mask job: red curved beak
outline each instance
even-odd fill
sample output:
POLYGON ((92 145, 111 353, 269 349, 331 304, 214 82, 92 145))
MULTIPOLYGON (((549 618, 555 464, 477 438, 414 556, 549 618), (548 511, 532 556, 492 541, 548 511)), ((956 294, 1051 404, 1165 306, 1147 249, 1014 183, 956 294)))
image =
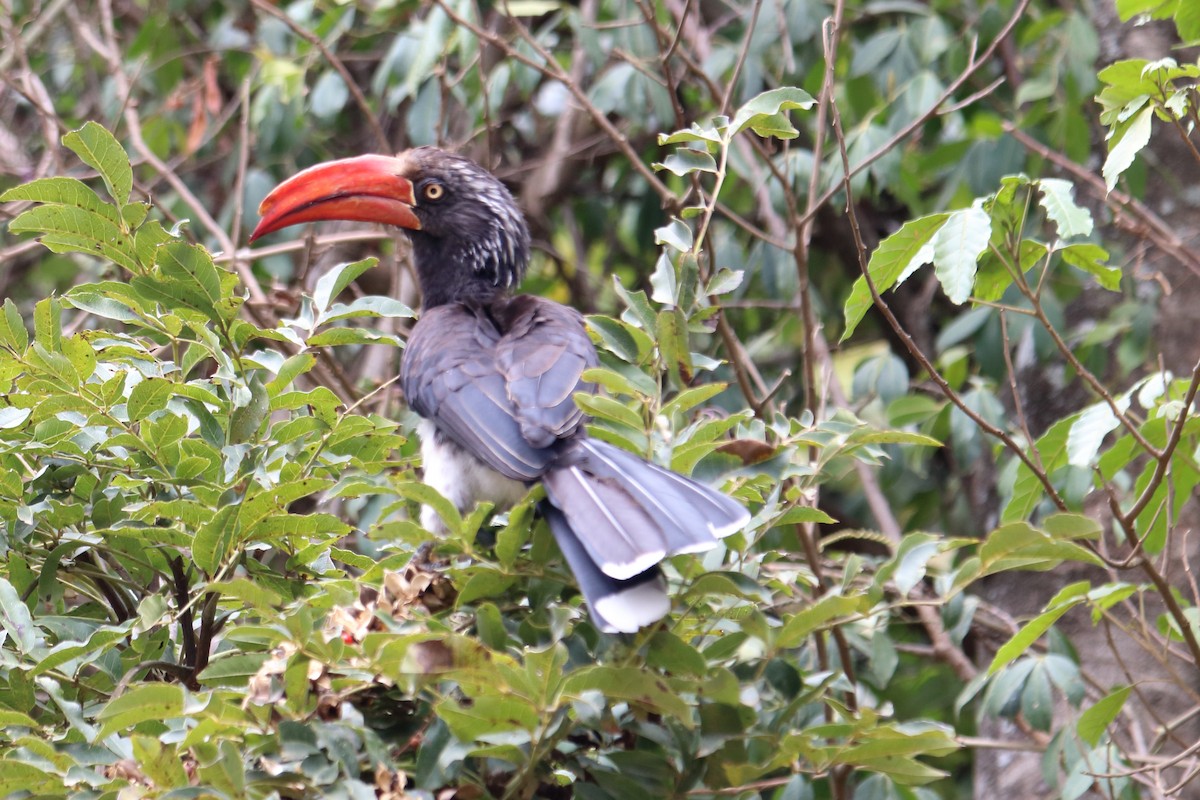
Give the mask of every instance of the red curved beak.
POLYGON ((365 155, 315 165, 286 180, 270 192, 259 206, 260 221, 249 238, 250 243, 264 235, 295 224, 325 220, 343 220, 382 223, 418 231, 422 225, 412 209, 415 204, 414 186, 402 173, 406 162, 401 158, 377 155, 365 155))

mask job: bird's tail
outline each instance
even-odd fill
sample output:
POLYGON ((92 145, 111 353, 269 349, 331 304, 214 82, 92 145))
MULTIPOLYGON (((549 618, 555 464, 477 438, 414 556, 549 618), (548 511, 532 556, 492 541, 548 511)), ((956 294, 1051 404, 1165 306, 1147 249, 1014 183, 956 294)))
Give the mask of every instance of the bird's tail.
POLYGON ((719 539, 743 528, 750 516, 743 506, 720 492, 641 459, 621 449, 598 440, 586 439, 576 441, 543 478, 547 493, 547 520, 602 630, 630 632, 663 616, 669 608, 665 585, 657 565, 665 556, 707 550, 719 539))

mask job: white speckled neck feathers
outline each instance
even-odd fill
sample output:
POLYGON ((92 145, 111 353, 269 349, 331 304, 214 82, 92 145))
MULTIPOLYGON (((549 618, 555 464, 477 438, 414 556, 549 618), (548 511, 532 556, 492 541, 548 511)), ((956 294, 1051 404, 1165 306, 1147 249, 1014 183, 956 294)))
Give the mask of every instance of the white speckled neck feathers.
POLYGON ((414 249, 414 258, 422 283, 423 305, 428 308, 450 302, 465 301, 484 302, 511 289, 520 281, 529 260, 530 238, 524 218, 507 188, 495 177, 468 159, 433 148, 417 148, 400 155, 406 162, 406 171, 418 188, 418 205, 415 209, 423 228, 410 234, 414 249), (437 181, 444 189, 444 195, 436 201, 420 200, 422 187, 437 181))

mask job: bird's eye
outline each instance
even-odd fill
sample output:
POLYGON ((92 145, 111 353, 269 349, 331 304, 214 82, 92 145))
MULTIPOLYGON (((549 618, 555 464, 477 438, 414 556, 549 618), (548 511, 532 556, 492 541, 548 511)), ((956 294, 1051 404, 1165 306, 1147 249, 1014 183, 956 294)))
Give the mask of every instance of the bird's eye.
POLYGON ((426 199, 432 201, 440 200, 445 195, 445 188, 442 184, 435 182, 429 182, 423 189, 423 194, 426 199))

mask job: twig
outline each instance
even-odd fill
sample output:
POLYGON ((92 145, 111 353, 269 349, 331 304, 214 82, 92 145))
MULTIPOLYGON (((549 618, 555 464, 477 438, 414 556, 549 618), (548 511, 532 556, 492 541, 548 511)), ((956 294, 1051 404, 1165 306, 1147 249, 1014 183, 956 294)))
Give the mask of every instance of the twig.
POLYGON ((241 224, 244 211, 244 196, 245 180, 248 167, 250 143, 249 125, 250 111, 250 79, 243 80, 240 94, 242 110, 240 124, 239 148, 237 170, 234 187, 234 198, 235 204, 233 216, 231 240, 235 242, 240 240, 241 224))
MULTIPOLYGON (((924 112, 852 167, 844 160, 844 177, 847 181, 881 158, 940 112, 941 106, 951 98, 973 74, 990 61, 995 52, 1008 37, 1027 10, 1031 0, 1020 0, 1006 23, 979 58, 969 57, 967 66, 945 89, 936 101, 924 112)), ((802 221, 806 221, 842 188, 836 181, 813 205, 802 221)))
MULTIPOLYGON (((233 241, 181 179, 154 152, 145 141, 135 103, 131 100, 126 103, 124 117, 133 146, 145 161, 157 170, 195 215, 201 224, 216 240, 224 252, 235 253, 233 241)), ((95 52, 108 63, 111 75, 117 86, 119 95, 124 98, 132 98, 132 90, 120 59, 113 21, 112 0, 100 0, 101 26, 105 38, 102 42, 83 24, 77 25, 77 31, 95 52)), ((249 266, 234 257, 232 264, 250 293, 252 303, 265 305, 268 300, 249 266)))
POLYGON ((1120 222, 1121 214, 1127 214, 1138 220, 1142 227, 1132 226, 1126 223, 1126 227, 1152 241, 1155 246, 1174 257, 1195 274, 1200 275, 1200 256, 1185 245, 1166 222, 1140 201, 1124 192, 1115 189, 1109 192, 1102 178, 1064 155, 1042 144, 1009 122, 1004 122, 1003 129, 1027 149, 1046 159, 1085 184, 1091 191, 1117 213, 1116 222, 1120 222))
MULTIPOLYGON (((53 0, 45 8, 39 9, 33 16, 33 20, 28 26, 15 33, 20 39, 22 49, 27 50, 41 37, 72 0, 53 0)), ((16 47, 9 47, 0 52, 0 72, 6 72, 17 52, 16 47)), ((11 14, 11 9, 6 1, 4 10, 6 14, 11 14)))
POLYGON ((1011 273, 1016 286, 1029 302, 1034 316, 1053 341, 1060 353, 1089 388, 1104 401, 1113 415, 1146 452, 1153 457, 1158 457, 1158 451, 1142 434, 1136 421, 1132 420, 1119 406, 1114 397, 1095 375, 1082 364, 1045 313, 1038 291, 1029 286, 1021 269, 1015 264, 1008 263, 1008 259, 992 244, 988 244, 992 251, 1011 273))
POLYGON ((281 9, 266 0, 251 0, 252 5, 257 9, 281 21, 294 33, 318 49, 322 56, 337 72, 344 82, 371 129, 378 146, 385 152, 390 149, 390 143, 376 115, 356 81, 340 58, 327 47, 320 37, 300 25, 281 9))
POLYGON ((881 295, 869 270, 865 247, 852 201, 851 174, 844 136, 836 101, 831 101, 831 108, 833 123, 843 163, 843 182, 847 197, 848 217, 858 253, 860 268, 875 304, 912 357, 920 364, 945 397, 972 421, 978 429, 998 440, 1032 471, 1047 493, 1048 497, 1060 511, 1068 511, 1068 506, 1051 482, 1049 477, 1011 436, 985 419, 964 401, 915 342, 905 329, 881 295))
POLYGON ((595 124, 603 130, 627 158, 629 163, 646 181, 668 207, 674 207, 678 199, 675 195, 643 161, 628 139, 605 114, 595 107, 579 84, 571 80, 570 76, 532 35, 525 26, 510 17, 512 23, 524 40, 540 57, 541 61, 531 58, 508 43, 503 37, 488 30, 463 17, 445 0, 434 0, 454 23, 468 30, 478 38, 500 49, 505 55, 563 84, 592 119, 595 124))

